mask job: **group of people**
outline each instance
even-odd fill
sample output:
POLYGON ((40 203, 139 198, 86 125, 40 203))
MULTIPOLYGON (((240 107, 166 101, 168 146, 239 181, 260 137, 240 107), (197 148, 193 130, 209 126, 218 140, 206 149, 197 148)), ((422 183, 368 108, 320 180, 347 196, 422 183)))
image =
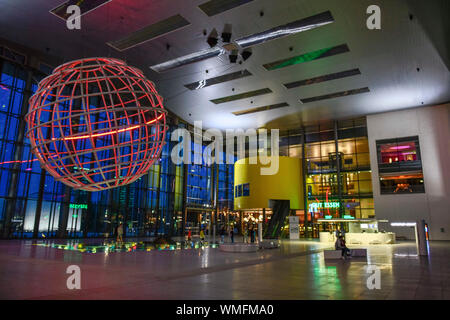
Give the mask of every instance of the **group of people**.
MULTIPOLYGON (((234 237, 238 232, 236 227, 230 227, 228 233, 230 237, 231 242, 234 243, 234 237)), ((220 238, 221 236, 221 243, 224 243, 225 241, 225 237, 227 233, 227 231, 224 226, 222 226, 219 232, 220 238)))
MULTIPOLYGON (((203 242, 205 239, 205 233, 203 229, 201 229, 199 235, 201 241, 203 242)), ((189 230, 187 236, 187 240, 190 241, 192 240, 192 232, 193 231, 189 230)))
MULTIPOLYGON (((229 227, 228 229, 223 225, 219 230, 220 239, 221 243, 225 243, 225 238, 228 234, 231 243, 234 243, 235 237, 238 233, 237 227, 229 227)), ((248 228, 243 228, 243 239, 244 243, 256 243, 257 229, 249 225, 248 228)), ((205 229, 201 228, 199 234, 200 241, 205 241, 205 229)), ((187 235, 187 241, 192 241, 192 232, 189 228, 187 235)))
POLYGON ((243 232, 244 239, 244 243, 248 243, 250 236, 250 243, 254 243, 255 242, 257 229, 249 225, 248 228, 244 229, 243 232))
MULTIPOLYGON (((248 228, 244 228, 243 231, 243 239, 244 243, 248 243, 250 237, 250 242, 253 243, 256 241, 256 235, 257 229, 250 226, 248 228)), ((231 241, 231 243, 234 243, 234 237, 238 232, 237 228, 235 227, 230 227, 229 231, 227 232, 227 231, 224 226, 222 226, 219 232, 219 234, 221 238, 221 243, 225 243, 225 238, 228 232, 231 241)))

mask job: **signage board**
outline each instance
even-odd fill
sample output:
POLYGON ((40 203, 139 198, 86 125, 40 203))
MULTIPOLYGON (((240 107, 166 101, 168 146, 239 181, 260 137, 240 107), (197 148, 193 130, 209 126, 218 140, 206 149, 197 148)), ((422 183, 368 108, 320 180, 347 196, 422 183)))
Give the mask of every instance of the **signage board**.
POLYGON ((297 216, 289 216, 289 235, 291 240, 295 240, 299 239, 299 217, 297 216))

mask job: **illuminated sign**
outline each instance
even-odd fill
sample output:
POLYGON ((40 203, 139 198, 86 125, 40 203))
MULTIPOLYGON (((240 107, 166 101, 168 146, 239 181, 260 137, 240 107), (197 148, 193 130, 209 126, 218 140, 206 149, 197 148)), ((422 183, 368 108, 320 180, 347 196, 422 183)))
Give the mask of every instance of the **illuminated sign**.
POLYGON ((414 222, 395 222, 391 223, 391 226, 398 227, 412 227, 416 226, 416 223, 414 222))
POLYGON ((329 219, 327 220, 332 219, 332 216, 331 215, 327 215, 326 214, 325 219, 329 219))
POLYGON ((88 205, 86 204, 75 204, 71 203, 69 207, 72 209, 87 209, 88 207, 88 205))
POLYGON ((343 218, 346 219, 354 219, 356 218, 350 215, 344 215, 343 218))
POLYGON ((309 212, 314 212, 318 210, 319 209, 325 208, 330 209, 335 209, 340 207, 340 203, 338 202, 315 202, 309 204, 309 212))

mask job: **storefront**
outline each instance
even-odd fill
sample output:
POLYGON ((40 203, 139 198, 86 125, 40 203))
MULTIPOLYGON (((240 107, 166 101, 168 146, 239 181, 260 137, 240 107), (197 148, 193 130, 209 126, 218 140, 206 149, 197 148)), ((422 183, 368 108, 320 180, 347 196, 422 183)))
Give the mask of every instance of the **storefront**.
POLYGON ((386 220, 366 219, 356 219, 349 216, 347 216, 342 219, 320 219, 317 221, 321 226, 321 230, 319 234, 320 242, 329 243, 335 243, 337 234, 345 235, 346 244, 360 244, 364 245, 383 244, 395 244, 395 233, 387 232, 384 230, 379 230, 378 222, 387 222, 386 220))

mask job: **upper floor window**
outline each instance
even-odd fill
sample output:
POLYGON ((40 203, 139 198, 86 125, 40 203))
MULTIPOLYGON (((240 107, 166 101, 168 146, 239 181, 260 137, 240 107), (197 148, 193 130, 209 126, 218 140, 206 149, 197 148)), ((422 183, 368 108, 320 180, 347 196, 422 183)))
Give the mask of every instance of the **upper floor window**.
POLYGON ((412 137, 408 137, 376 141, 378 158, 378 165, 380 180, 380 189, 381 194, 407 193, 425 193, 419 142, 418 136, 412 137))
POLYGON ((418 137, 414 136, 415 137, 397 138, 396 139, 380 140, 376 141, 378 156, 378 164, 380 172, 390 172, 411 171, 422 170, 419 142, 418 137))

